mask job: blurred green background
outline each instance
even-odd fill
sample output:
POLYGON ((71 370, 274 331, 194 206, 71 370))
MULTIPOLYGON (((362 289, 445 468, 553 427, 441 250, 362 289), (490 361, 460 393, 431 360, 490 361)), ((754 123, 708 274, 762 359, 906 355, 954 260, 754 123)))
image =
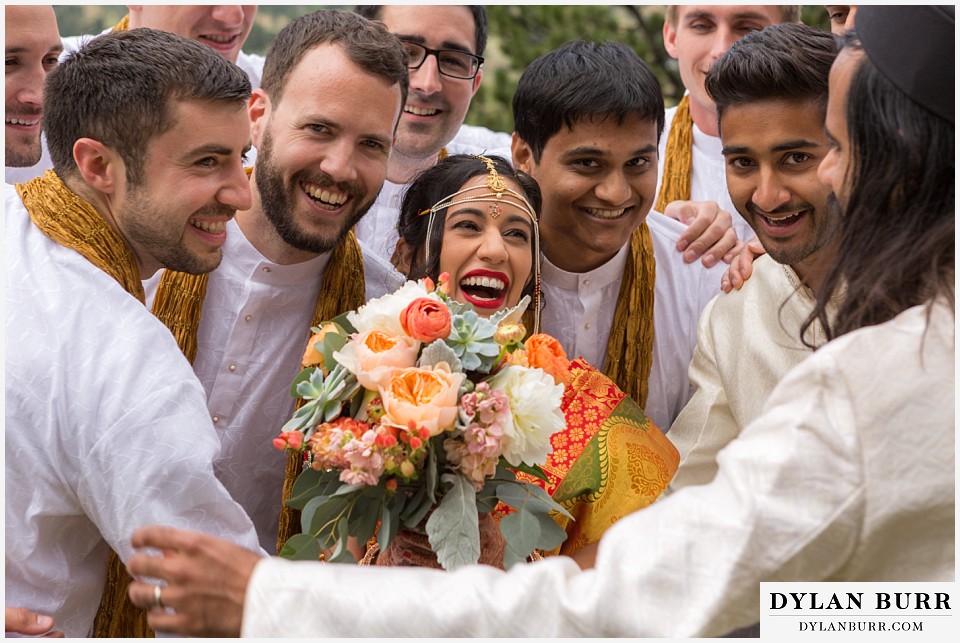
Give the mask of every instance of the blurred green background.
MULTIPOLYGON (((662 32, 665 5, 492 5, 487 7, 489 18, 489 36, 485 59, 483 81, 465 122, 505 132, 512 131, 511 101, 516 83, 523 69, 533 60, 572 39, 615 40, 633 47, 659 78, 667 106, 675 105, 683 91, 676 65, 663 49, 662 32)), ((125 5, 54 5, 62 36, 96 34, 118 22, 126 13, 125 5)), ((251 53, 264 54, 275 34, 293 18, 321 8, 353 9, 354 5, 261 5, 244 50, 251 53)), ((829 31, 829 21, 825 7, 820 5, 802 6, 802 21, 829 31)))

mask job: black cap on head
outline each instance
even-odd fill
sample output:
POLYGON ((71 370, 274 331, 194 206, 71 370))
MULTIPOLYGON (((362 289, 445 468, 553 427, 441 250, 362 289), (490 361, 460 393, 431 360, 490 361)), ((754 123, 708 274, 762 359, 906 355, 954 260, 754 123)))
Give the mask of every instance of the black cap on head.
POLYGON ((950 122, 954 122, 955 96, 954 60, 955 30, 955 7, 947 5, 923 6, 861 6, 856 15, 855 31, 867 56, 882 74, 914 101, 950 122))

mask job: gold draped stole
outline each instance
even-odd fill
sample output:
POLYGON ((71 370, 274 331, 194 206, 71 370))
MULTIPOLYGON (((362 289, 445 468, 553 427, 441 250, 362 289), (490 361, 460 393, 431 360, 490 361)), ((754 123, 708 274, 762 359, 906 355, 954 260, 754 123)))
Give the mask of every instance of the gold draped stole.
POLYGON ((21 198, 34 224, 46 235, 58 244, 75 250, 99 269, 111 276, 129 293, 143 302, 144 294, 139 266, 132 252, 117 233, 92 205, 70 190, 53 170, 46 170, 43 176, 16 185, 16 190, 21 198))
MULTIPOLYGON (((144 303, 144 291, 138 265, 133 254, 120 237, 93 206, 68 189, 53 171, 48 170, 43 175, 16 187, 34 224, 45 234, 60 245, 74 249, 95 266, 112 277, 131 295, 144 303)), ((94 636, 153 636, 146 624, 145 613, 133 606, 127 599, 127 589, 130 579, 122 562, 115 552, 111 551, 100 607, 94 621, 94 636)))
POLYGON ((621 284, 608 343, 604 373, 642 407, 646 406, 649 376, 651 371, 654 336, 654 287, 656 271, 652 238, 648 227, 645 221, 631 236, 629 253, 621 284))
POLYGON ((673 118, 664 154, 664 167, 660 191, 654 209, 662 213, 668 204, 677 200, 687 200, 691 199, 693 139, 693 122, 690 110, 690 96, 686 93, 679 103, 673 118))

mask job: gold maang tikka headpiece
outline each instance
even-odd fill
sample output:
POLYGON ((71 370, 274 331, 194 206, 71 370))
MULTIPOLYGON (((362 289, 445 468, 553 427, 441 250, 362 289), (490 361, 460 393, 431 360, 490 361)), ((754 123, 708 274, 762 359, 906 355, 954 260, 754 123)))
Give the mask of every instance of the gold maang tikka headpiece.
POLYGON ((501 204, 513 205, 528 215, 532 224, 534 243, 534 257, 533 266, 535 283, 534 294, 534 335, 539 331, 540 307, 540 248, 538 218, 534 209, 524 195, 509 187, 506 180, 497 171, 494 163, 491 159, 481 155, 469 155, 486 164, 488 172, 487 179, 483 185, 467 187, 445 197, 429 208, 418 212, 420 216, 429 215, 425 248, 425 264, 430 262, 430 242, 437 212, 462 203, 491 203, 490 214, 493 219, 497 219, 501 214, 501 204))

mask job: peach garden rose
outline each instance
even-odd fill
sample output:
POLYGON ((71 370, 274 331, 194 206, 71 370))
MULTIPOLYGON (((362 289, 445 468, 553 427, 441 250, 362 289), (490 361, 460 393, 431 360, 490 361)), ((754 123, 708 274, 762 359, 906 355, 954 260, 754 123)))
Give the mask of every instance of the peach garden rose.
POLYGON ((374 390, 385 384, 394 369, 412 367, 416 362, 421 343, 404 335, 391 335, 381 330, 374 329, 357 335, 340 350, 333 354, 335 359, 356 376, 358 382, 365 388, 374 390))
POLYGON ((465 377, 462 373, 452 373, 444 361, 431 368, 410 368, 394 369, 386 384, 380 387, 384 413, 382 421, 398 427, 407 428, 411 422, 418 427, 425 427, 432 437, 454 427, 458 412, 458 398, 459 388, 465 377))

